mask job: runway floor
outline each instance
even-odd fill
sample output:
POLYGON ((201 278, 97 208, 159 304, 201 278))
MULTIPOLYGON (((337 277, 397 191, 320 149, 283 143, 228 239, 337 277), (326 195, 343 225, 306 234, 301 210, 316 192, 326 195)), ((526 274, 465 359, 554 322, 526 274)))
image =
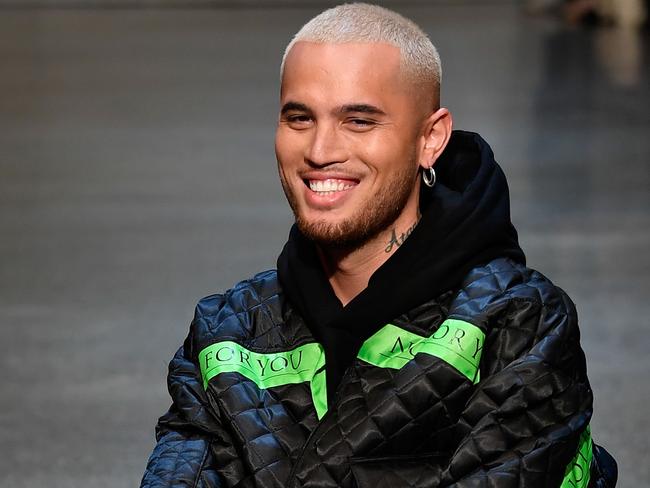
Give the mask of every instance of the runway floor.
MULTIPOLYGON (((137 486, 153 443, 154 421, 169 405, 165 385, 166 364, 184 338, 196 299, 274 265, 292 219, 277 180, 273 138, 277 107, 279 60, 289 38, 318 8, 242 9, 0 9, 0 346, 0 488, 137 486)), ((595 394, 594 437, 618 458, 621 488, 650 487, 650 379, 650 254, 650 42, 647 34, 613 28, 569 28, 552 19, 527 17, 514 3, 441 3, 399 8, 422 25, 439 48, 444 63, 443 102, 454 113, 455 127, 480 132, 491 144, 510 181, 513 217, 530 265, 544 272, 571 295, 578 307, 591 381, 595 394)))

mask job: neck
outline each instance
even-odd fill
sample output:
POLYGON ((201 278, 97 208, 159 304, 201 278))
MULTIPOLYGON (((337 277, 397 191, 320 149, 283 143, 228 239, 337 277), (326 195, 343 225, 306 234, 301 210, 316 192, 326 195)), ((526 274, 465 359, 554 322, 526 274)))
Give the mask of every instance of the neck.
POLYGON ((401 215, 393 224, 361 247, 353 250, 346 250, 318 247, 319 256, 333 290, 337 297, 344 306, 368 286, 370 278, 375 271, 386 262, 403 243, 413 230, 419 220, 419 212, 415 212, 401 215))

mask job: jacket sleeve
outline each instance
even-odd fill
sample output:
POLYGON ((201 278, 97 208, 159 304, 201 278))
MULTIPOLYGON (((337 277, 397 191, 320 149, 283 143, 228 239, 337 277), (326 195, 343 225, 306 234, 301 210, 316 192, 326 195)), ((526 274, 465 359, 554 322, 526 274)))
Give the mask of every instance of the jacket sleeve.
POLYGON ((574 305, 561 290, 555 288, 539 300, 528 297, 511 298, 499 317, 490 324, 482 355, 480 380, 459 421, 460 442, 443 474, 441 486, 466 487, 531 488, 540 487, 585 488, 588 482, 591 447, 588 426, 592 413, 592 393, 587 379, 584 355, 579 343, 579 333, 574 305))
POLYGON ((141 488, 178 488, 182 487, 203 488, 218 488, 224 486, 222 475, 224 470, 237 471, 238 457, 233 447, 230 436, 221 425, 218 415, 210 406, 201 378, 200 371, 192 350, 193 329, 200 318, 197 312, 190 334, 169 364, 168 387, 173 403, 168 412, 159 419, 156 429, 157 443, 149 459, 141 484, 141 488))

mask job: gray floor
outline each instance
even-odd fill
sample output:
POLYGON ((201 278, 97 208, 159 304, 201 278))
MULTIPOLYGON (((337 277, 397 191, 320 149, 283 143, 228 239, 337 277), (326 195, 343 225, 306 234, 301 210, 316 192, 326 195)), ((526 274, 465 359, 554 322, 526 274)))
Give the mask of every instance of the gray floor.
MULTIPOLYGON (((277 107, 277 71, 282 50, 289 37, 317 8, 274 9, 116 10, 0 10, 0 394, 0 487, 112 487, 137 485, 153 442, 153 423, 169 404, 164 384, 167 361, 184 338, 195 300, 273 264, 292 220, 276 180, 272 141, 277 107)), ((456 127, 479 131, 491 143, 510 180, 515 221, 531 265, 545 272, 577 301, 595 399, 594 435, 619 459, 621 488, 650 486, 649 355, 650 209, 650 44, 648 37, 625 31, 569 29, 547 19, 528 19, 510 2, 492 5, 444 2, 434 7, 412 6, 400 9, 423 25, 441 50, 445 71, 443 101, 454 113, 456 127)))

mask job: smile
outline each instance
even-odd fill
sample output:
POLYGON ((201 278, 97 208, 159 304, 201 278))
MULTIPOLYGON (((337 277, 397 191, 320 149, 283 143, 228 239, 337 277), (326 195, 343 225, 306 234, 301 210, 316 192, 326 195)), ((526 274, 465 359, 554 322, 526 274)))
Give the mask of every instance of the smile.
POLYGON ((306 182, 311 191, 324 196, 339 192, 345 191, 350 189, 357 185, 357 183, 349 180, 333 179, 327 179, 323 180, 306 180, 306 182))

